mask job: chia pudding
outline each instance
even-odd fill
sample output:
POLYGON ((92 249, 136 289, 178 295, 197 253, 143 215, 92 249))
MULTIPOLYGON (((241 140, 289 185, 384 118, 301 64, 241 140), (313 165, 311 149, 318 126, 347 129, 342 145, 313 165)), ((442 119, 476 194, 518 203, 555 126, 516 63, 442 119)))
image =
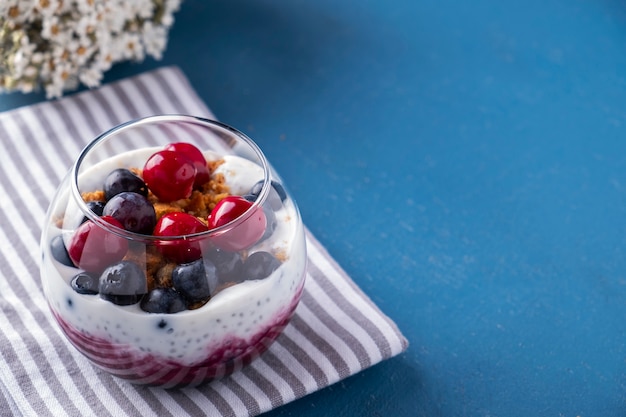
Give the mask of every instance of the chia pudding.
MULTIPOLYGON (((161 218, 171 215, 169 209, 157 214, 159 223, 152 222, 150 232, 129 232, 124 221, 101 221, 108 217, 115 217, 116 211, 108 207, 115 197, 108 196, 103 215, 85 201, 86 193, 101 191, 110 173, 118 169, 130 170, 148 182, 147 161, 163 147, 148 147, 121 153, 95 164, 76 177, 84 204, 73 202, 76 197, 69 188, 59 190, 50 208, 42 239, 42 278, 44 291, 53 315, 72 344, 98 367, 134 383, 168 387, 197 384, 229 374, 241 368, 265 351, 287 324, 299 301, 303 289, 306 263, 304 231, 297 207, 278 179, 274 180, 259 193, 265 172, 261 166, 243 157, 206 151, 202 154, 210 167, 210 180, 218 179, 227 197, 245 199, 255 205, 242 215, 226 225, 211 225, 211 214, 206 227, 192 230, 190 237, 183 239, 185 252, 170 250, 178 240, 166 233, 156 237, 161 218), (76 240, 86 223, 109 239, 116 239, 125 245, 119 258, 103 261, 96 267, 76 259, 76 240), (147 283, 134 293, 117 294, 104 289, 113 273, 112 268, 122 268, 128 264, 139 265, 147 283), (201 270, 203 294, 196 298, 185 276, 194 268, 201 270), (237 269, 222 273, 220 261, 227 258, 226 264, 237 265, 237 269), (149 257, 159 258, 151 273, 149 257), (249 234, 240 232, 251 228, 256 235, 250 241, 249 234), (232 245, 233 237, 246 243, 232 245), (272 265, 265 273, 261 272, 268 263, 272 265), (175 301, 168 302, 170 294, 175 294, 175 301)), ((112 245, 99 243, 102 247, 94 257, 105 260, 112 245)), ((214 213, 218 205, 205 209, 214 213)))

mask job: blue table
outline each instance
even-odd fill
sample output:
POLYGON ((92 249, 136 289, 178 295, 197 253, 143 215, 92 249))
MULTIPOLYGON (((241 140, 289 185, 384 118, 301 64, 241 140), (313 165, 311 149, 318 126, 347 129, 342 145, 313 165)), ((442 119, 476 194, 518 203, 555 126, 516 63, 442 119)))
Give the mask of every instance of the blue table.
MULTIPOLYGON (((397 324, 410 341, 409 351, 331 387, 273 411, 268 416, 624 416, 626 410, 626 5, 616 0, 435 1, 431 0, 295 0, 187 0, 178 14, 163 61, 116 65, 106 76, 105 83, 169 63, 179 65, 220 120, 240 128, 258 142, 289 185, 299 203, 305 222, 356 282, 397 324)), ((44 100, 43 95, 0 95, 0 111, 44 100)))

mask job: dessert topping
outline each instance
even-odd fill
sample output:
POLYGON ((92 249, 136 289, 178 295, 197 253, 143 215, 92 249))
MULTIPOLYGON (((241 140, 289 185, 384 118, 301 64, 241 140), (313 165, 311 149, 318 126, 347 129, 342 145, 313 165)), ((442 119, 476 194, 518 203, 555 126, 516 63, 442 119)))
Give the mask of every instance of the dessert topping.
POLYGON ((145 198, 148 194, 148 189, 144 181, 134 173, 127 169, 123 168, 119 168, 112 171, 105 179, 103 187, 104 195, 107 201, 114 197, 114 196, 123 192, 134 192, 143 195, 145 198))
POLYGON ((100 297, 118 305, 128 305, 137 303, 143 295, 147 293, 147 284, 146 277, 142 268, 137 263, 130 261, 124 260, 107 267, 100 276, 99 289, 100 297))
POLYGON ((215 267, 209 262, 204 263, 203 259, 199 259, 193 262, 177 265, 172 272, 172 283, 174 288, 179 291, 190 305, 200 302, 205 302, 210 298, 212 291, 217 285, 215 267))
POLYGON ((153 154, 146 162, 143 169, 143 178, 149 188, 161 201, 168 202, 176 200, 189 198, 193 190, 196 174, 196 169, 191 161, 183 154, 179 152, 168 150, 163 150, 153 154))
POLYGON ((185 310, 186 306, 183 298, 179 292, 172 288, 166 287, 168 288, 154 288, 143 297, 140 304, 141 309, 149 313, 162 313, 173 314, 185 310))
MULTIPOLYGON (((173 212, 163 215, 158 221, 153 232, 154 236, 162 237, 183 236, 203 232, 208 230, 207 226, 196 217, 183 212, 173 212)), ((169 259, 179 263, 191 262, 201 257, 201 248, 198 240, 188 239, 181 239, 177 240, 163 240, 158 242, 157 246, 162 254, 169 259)))
POLYGON ((93 190, 82 195, 91 210, 109 224, 132 232, 164 238, 181 236, 183 238, 157 240, 155 244, 138 251, 129 247, 128 241, 85 218, 69 241, 67 252, 60 236, 51 243, 54 257, 62 263, 64 250, 70 255, 66 264, 72 264, 85 271, 77 274, 71 281, 72 289, 81 294, 100 294, 101 298, 120 305, 139 304, 144 311, 152 313, 173 313, 202 306, 218 291, 243 280, 266 278, 281 265, 281 261, 269 252, 256 252, 248 255, 245 250, 272 234, 276 226, 274 210, 279 209, 286 195, 280 183, 273 181, 267 205, 248 213, 260 192, 263 182, 256 183, 246 196, 230 195, 222 174, 211 175, 214 170, 222 161, 207 162, 201 152, 193 145, 178 141, 149 156, 142 170, 134 168, 113 170, 106 178, 102 190, 93 190), (231 227, 213 235, 210 242, 188 237, 223 226, 241 217, 245 212, 247 217, 231 227))
MULTIPOLYGON (((262 208, 259 205, 256 210, 246 219, 242 223, 237 225, 221 234, 214 236, 212 240, 215 245, 223 249, 231 251, 237 251, 244 250, 260 240, 265 231, 267 220, 262 208)), ((230 196, 223 199, 217 204, 208 217, 208 226, 210 230, 227 224, 235 220, 241 216, 251 208, 253 203, 240 196, 230 196)))
MULTIPOLYGON (((106 230, 89 220, 78 227, 70 239, 68 247, 68 253, 73 263, 78 267, 88 272, 99 273, 108 266, 122 259, 128 250, 128 244, 127 240, 106 230)), ((123 228, 122 224, 111 216, 101 216, 102 220, 118 228, 123 228)))
POLYGON ((208 168, 206 159, 200 150, 192 144, 184 142, 177 142, 166 145, 165 150, 178 152, 186 156, 193 164, 196 169, 196 174, 194 184, 194 188, 200 188, 210 180, 210 172, 208 168))
POLYGON ((153 206, 146 197, 134 192, 123 192, 116 195, 109 200, 104 207, 103 211, 103 215, 112 217, 121 223, 124 229, 135 233, 151 235, 156 223, 156 213, 153 206))

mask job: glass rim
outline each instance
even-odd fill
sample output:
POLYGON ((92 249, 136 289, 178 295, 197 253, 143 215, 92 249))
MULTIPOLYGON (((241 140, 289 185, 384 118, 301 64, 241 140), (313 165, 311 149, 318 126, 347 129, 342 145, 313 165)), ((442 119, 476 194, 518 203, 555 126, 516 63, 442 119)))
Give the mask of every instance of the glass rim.
POLYGON ((262 206, 269 194, 271 186, 271 173, 268 161, 260 148, 254 141, 241 131, 227 124, 214 120, 197 116, 178 114, 164 114, 133 119, 115 126, 98 135, 88 144, 82 150, 72 166, 70 175, 71 181, 71 195, 86 218, 92 221, 100 227, 116 235, 129 240, 153 244, 157 242, 185 240, 198 240, 221 235, 243 223, 259 209, 263 210, 262 206), (129 231, 115 226, 107 222, 91 210, 83 199, 78 184, 80 167, 86 157, 97 145, 121 132, 143 125, 166 123, 175 121, 216 128, 242 141, 252 150, 259 161, 263 172, 263 183, 260 191, 252 205, 241 215, 235 219, 225 224, 209 230, 191 234, 172 236, 162 236, 148 235, 129 231))

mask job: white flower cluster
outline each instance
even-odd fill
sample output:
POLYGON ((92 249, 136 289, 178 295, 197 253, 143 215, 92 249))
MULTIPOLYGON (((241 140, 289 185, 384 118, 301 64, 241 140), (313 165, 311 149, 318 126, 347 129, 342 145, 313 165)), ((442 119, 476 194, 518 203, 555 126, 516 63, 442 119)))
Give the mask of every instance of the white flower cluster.
POLYGON ((147 55, 160 60, 167 43, 168 32, 174 20, 173 13, 179 9, 181 0, 0 0, 0 91, 15 91, 30 92, 43 86, 48 98, 60 97, 64 91, 75 89, 80 82, 89 87, 99 86, 104 72, 117 62, 129 60, 142 61, 147 55))

